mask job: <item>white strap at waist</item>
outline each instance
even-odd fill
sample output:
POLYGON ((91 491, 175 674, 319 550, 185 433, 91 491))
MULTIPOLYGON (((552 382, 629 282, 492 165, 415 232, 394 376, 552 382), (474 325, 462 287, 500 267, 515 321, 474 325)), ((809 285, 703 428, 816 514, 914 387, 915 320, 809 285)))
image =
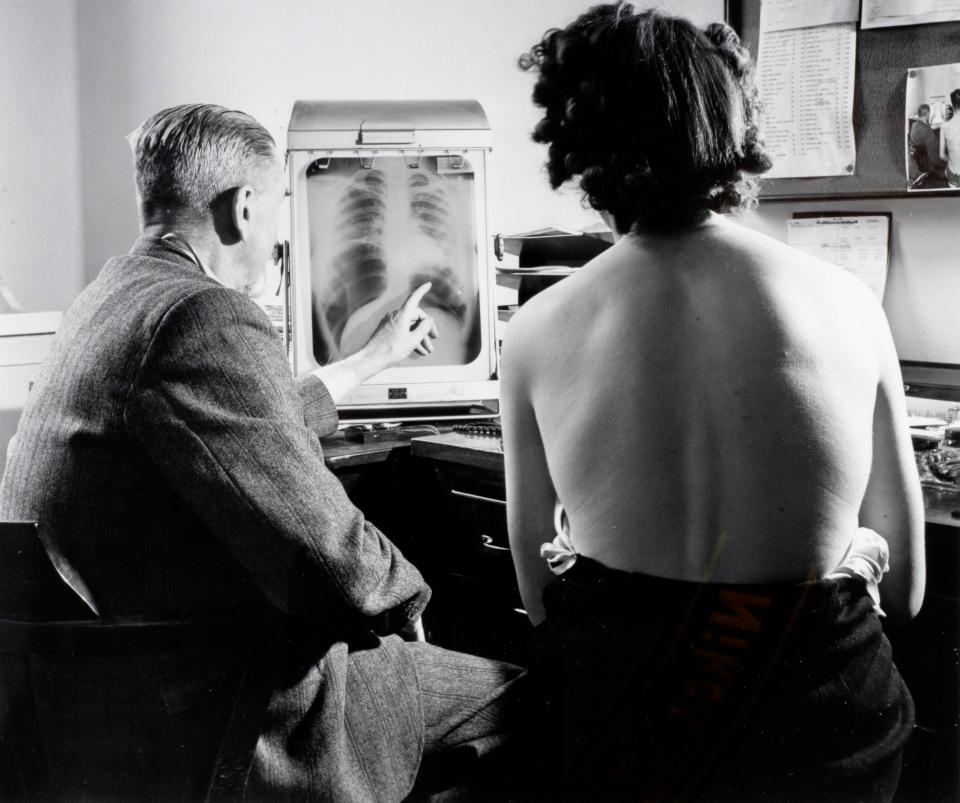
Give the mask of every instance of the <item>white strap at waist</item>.
POLYGON ((873 601, 875 610, 880 617, 885 615, 880 606, 879 584, 883 576, 889 569, 889 547, 886 539, 870 528, 859 527, 839 565, 825 577, 835 579, 847 576, 858 576, 867 581, 867 590, 873 601))
MULTIPOLYGON (((889 571, 889 547, 886 539, 873 530, 865 527, 859 527, 840 562, 825 578, 838 579, 849 576, 861 577, 866 581, 868 593, 873 601, 875 611, 880 616, 886 616, 880 605, 879 584, 885 572, 889 571)), ((573 566, 577 558, 577 553, 572 544, 568 520, 561 504, 558 500, 555 505, 554 518, 556 536, 552 541, 541 545, 540 554, 554 574, 561 574, 573 566)))

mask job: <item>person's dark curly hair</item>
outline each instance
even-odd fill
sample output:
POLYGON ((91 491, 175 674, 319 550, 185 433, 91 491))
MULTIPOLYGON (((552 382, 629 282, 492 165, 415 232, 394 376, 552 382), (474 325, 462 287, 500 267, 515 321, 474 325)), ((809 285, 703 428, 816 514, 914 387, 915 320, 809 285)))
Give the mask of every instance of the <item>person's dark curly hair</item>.
POLYGON ((551 29, 520 63, 539 72, 532 100, 546 112, 533 133, 534 141, 549 144, 547 168, 553 189, 576 176, 591 207, 611 214, 620 233, 677 229, 703 220, 710 210, 723 213, 755 205, 757 183, 743 174, 760 174, 771 167, 758 124, 759 106, 751 59, 733 29, 719 22, 701 30, 688 21, 653 10, 635 14, 630 4, 596 5, 563 30, 551 29))

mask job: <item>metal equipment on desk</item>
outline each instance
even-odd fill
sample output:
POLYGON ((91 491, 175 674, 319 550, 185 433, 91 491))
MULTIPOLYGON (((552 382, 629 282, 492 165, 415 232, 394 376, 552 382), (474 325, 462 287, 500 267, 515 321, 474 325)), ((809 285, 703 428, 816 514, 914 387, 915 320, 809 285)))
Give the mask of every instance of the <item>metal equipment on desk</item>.
POLYGON ((410 292, 427 281, 432 285, 419 306, 432 318, 439 333, 430 355, 410 358, 368 380, 340 403, 341 418, 369 422, 493 416, 498 412, 495 282, 487 257, 486 165, 492 139, 486 116, 477 101, 303 101, 296 101, 289 126, 287 155, 291 198, 291 242, 289 252, 288 328, 294 369, 300 373, 356 353, 368 340, 386 314, 399 307, 410 292))

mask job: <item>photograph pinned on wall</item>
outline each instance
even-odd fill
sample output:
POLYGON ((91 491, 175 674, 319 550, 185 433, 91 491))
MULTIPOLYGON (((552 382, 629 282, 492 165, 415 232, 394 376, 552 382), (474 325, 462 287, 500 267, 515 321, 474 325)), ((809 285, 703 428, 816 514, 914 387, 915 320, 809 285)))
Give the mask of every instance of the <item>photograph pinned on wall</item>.
POLYGON ((947 22, 960 20, 960 0, 863 0, 861 15, 861 29, 895 27, 947 22))
POLYGON ((908 191, 960 191, 960 63, 908 69, 906 78, 905 149, 906 183, 908 191))

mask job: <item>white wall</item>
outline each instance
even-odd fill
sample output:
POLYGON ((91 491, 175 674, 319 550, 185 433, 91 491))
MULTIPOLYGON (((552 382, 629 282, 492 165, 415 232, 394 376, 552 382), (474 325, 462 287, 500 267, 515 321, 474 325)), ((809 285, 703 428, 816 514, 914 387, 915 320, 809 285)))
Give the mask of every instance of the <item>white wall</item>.
MULTIPOLYGON (((331 0, 0 0, 0 276, 29 309, 63 309, 110 255, 125 251, 138 233, 126 134, 151 113, 178 102, 211 101, 247 110, 261 120, 282 144, 292 102, 300 98, 419 98, 474 97, 484 104, 496 139, 490 174, 490 231, 512 232, 549 224, 580 226, 596 221, 593 212, 581 208, 577 191, 550 192, 542 168, 545 150, 528 139, 538 115, 529 98, 533 77, 516 68, 516 60, 548 27, 565 24, 589 5, 592 0, 367 0, 363 3, 331 0)), ((786 220, 795 209, 890 210, 894 216, 893 252, 886 304, 902 358, 960 363, 960 346, 952 324, 960 304, 956 261, 948 244, 960 207, 958 198, 910 198, 905 200, 763 205, 753 224, 783 239, 786 220)), ((723 0, 674 0, 663 4, 701 24, 722 17, 723 0)))
POLYGON ((75 1, 71 0, 0 0, 0 284, 5 284, 27 310, 63 310, 84 285, 81 215, 79 125, 77 86, 75 1))
MULTIPOLYGON (((213 102, 245 110, 259 119, 282 145, 293 102, 298 99, 396 99, 477 98, 485 108, 495 137, 490 173, 490 231, 508 233, 551 224, 581 226, 597 222, 595 213, 581 208, 578 192, 551 193, 541 168, 545 150, 528 139, 539 116, 529 99, 534 77, 518 69, 515 61, 551 27, 564 25, 590 5, 589 0, 367 0, 363 3, 325 0, 82 0, 78 1, 79 90, 82 137, 84 221, 89 279, 109 256, 126 251, 138 232, 128 150, 124 136, 149 115, 167 106, 187 102, 213 102)), ((662 4, 703 23, 722 18, 723 0, 676 0, 662 4)))

